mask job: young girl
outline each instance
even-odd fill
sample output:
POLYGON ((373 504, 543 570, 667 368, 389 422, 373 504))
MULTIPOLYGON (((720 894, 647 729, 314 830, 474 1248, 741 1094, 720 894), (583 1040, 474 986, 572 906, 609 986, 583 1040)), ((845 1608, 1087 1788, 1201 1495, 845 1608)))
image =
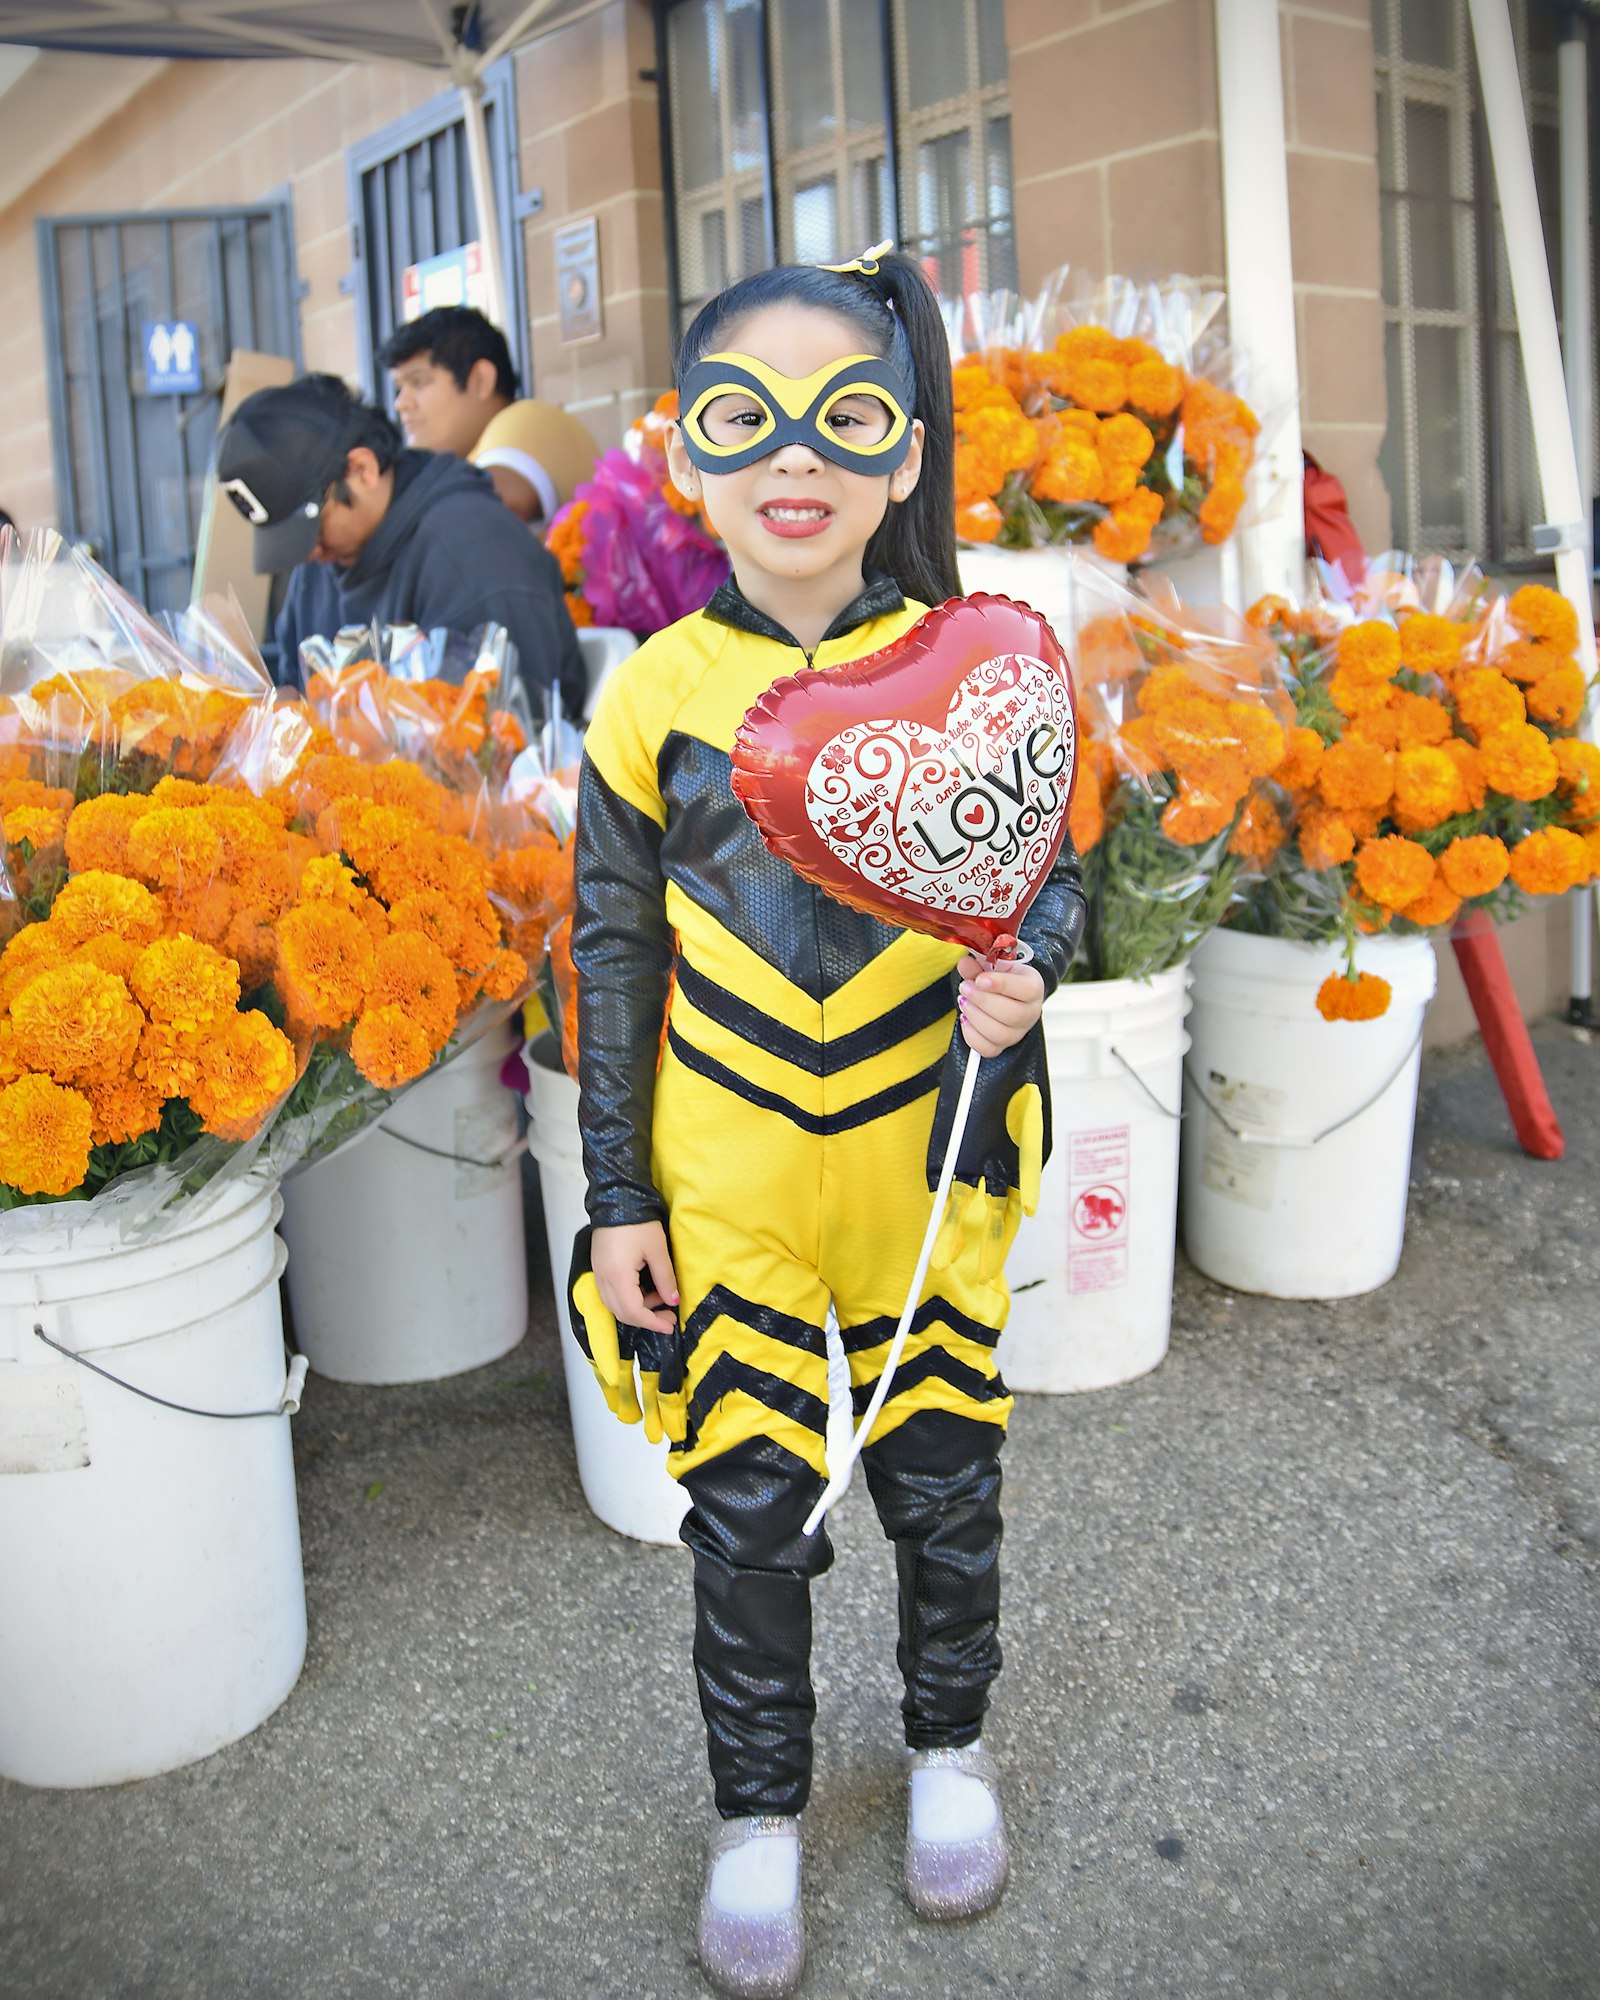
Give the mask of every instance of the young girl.
POLYGON ((698 1939, 711 1982, 732 1995, 785 1995, 800 1978, 799 1825, 811 1774, 810 1581, 832 1562, 827 1534, 801 1528, 825 1481, 826 1311, 836 1310, 859 1416, 870 1398, 911 1279, 969 1047, 985 1057, 934 1265, 862 1463, 873 1502, 897 1553, 904 1726, 910 1755, 907 1886, 920 1915, 971 1916, 998 1901, 1008 1868, 995 1771, 979 1740, 989 1686, 998 1671, 999 1452, 1011 1406, 992 1357, 1008 1304, 1002 1263, 1047 1145, 1041 1006, 1069 964, 1085 907, 1070 842, 1021 927, 1032 963, 995 966, 832 901, 770 854, 730 788, 730 749, 745 711, 782 675, 854 661, 900 638, 930 606, 960 593, 953 530, 953 429, 948 348, 936 301, 915 263, 875 252, 845 268, 780 267, 735 284, 699 313, 677 363, 681 418, 668 457, 677 490, 704 503, 734 570, 705 610, 653 636, 609 682, 587 736, 580 791, 573 955, 578 974, 581 1114, 591 1224, 574 1258, 574 1324, 616 1413, 672 1440, 669 1464, 693 1502, 681 1532, 695 1559, 695 1663, 721 1829, 713 1838, 698 1939))

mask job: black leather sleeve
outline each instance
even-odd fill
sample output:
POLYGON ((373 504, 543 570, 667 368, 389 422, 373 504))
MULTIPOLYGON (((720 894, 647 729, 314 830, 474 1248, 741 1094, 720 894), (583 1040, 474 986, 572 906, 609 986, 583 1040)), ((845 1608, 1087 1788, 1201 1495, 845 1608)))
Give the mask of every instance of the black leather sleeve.
MULTIPOLYGON (((1043 1158, 1050 1156, 1052 1131, 1050 1096, 1042 1022, 1001 1056, 983 1059, 957 1163, 956 1180, 971 1185, 983 1184, 989 1193, 1001 1196, 1018 1181, 1018 1149, 1006 1130, 1006 1110, 1014 1093, 1031 1081, 1039 1086, 1044 1108, 1043 1158)), ((1080 864, 1068 834, 1051 872, 1025 915, 1018 935, 1033 951, 1033 963, 1043 977, 1047 999, 1054 993, 1072 961, 1084 927, 1086 904, 1080 864)), ((970 1052, 957 1022, 941 1083, 926 1161, 929 1188, 937 1185, 970 1052)))
POLYGON ((577 976, 580 1117, 590 1222, 598 1228, 665 1219, 667 1210, 651 1176, 651 1138, 655 1074, 674 954, 659 860, 660 830, 651 818, 617 794, 586 755, 581 768, 576 839, 576 901, 571 942, 577 976))

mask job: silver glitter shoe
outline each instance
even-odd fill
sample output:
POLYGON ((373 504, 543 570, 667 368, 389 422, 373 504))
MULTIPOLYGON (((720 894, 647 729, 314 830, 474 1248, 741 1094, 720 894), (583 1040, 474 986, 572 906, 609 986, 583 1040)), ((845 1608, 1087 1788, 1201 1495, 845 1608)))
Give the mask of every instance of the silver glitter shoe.
POLYGON ((945 1842, 917 1839, 912 1831, 908 1782, 908 1807, 905 1873, 909 1898, 919 1917, 942 1920, 970 1917, 986 1912, 999 1901, 1007 1881, 1009 1861, 996 1765, 979 1741, 967 1746, 915 1752, 910 1759, 910 1773, 943 1766, 980 1780, 994 1800, 996 1819, 991 1831, 972 1840, 945 1842))
POLYGON ((711 1877, 721 1857, 750 1840, 775 1837, 799 1838, 799 1817, 759 1816, 721 1821, 709 1844, 706 1883, 699 1911, 698 1950, 702 1968, 713 1987, 736 2000, 782 2000, 796 1990, 804 1968, 805 1946, 799 1897, 790 1908, 760 1917, 739 1917, 716 1909, 710 1898, 711 1877))

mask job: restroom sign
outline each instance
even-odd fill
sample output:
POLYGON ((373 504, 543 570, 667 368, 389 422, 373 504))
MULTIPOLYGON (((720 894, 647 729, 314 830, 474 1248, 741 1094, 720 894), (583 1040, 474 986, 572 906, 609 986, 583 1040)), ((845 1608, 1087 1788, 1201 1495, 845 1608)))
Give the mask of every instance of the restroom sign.
POLYGON ((1081 1130, 1068 1134, 1068 1290, 1072 1293, 1100 1292, 1128 1284, 1129 1205, 1132 1131, 1127 1125, 1081 1130))
POLYGON ((150 394, 198 394, 202 388, 199 341, 195 323, 178 320, 145 323, 143 330, 146 392, 150 394))

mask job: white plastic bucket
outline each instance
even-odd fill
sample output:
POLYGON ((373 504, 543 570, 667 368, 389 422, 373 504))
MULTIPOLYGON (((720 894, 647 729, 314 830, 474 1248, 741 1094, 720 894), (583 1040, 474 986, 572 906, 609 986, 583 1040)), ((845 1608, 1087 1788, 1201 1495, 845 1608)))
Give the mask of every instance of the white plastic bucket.
POLYGON ((1063 1394, 1107 1387, 1150 1371, 1165 1357, 1170 1331, 1178 1178, 1180 1097, 1188 974, 1182 964, 1145 980, 1106 980, 1064 985, 1047 1002, 1043 1016, 1052 1095, 1053 1147, 1043 1173, 1038 1210, 1021 1224, 1006 1267, 1012 1307, 996 1356, 1009 1389, 1063 1394))
POLYGON ((578 1124, 578 1086, 565 1074, 529 1062, 530 1084, 527 1094, 530 1151, 539 1164, 541 1190, 579 1475, 584 1495, 594 1515, 617 1532, 645 1542, 676 1544, 689 1497, 666 1470, 667 1443, 649 1444, 641 1425, 625 1425, 608 1409, 590 1364, 572 1333, 566 1289, 575 1237, 586 1224, 586 1186, 578 1124))
POLYGON ((1344 968, 1343 947, 1309 945, 1220 930, 1197 948, 1183 1152, 1182 1203, 1184 1243, 1191 1261, 1208 1277, 1238 1290, 1290 1298, 1334 1298, 1364 1293, 1384 1284, 1397 1269, 1403 1241, 1423 1018, 1436 984, 1436 961, 1427 938, 1361 940, 1357 966, 1389 981, 1393 994, 1386 1014, 1365 1022, 1325 1022, 1315 1007, 1321 981, 1344 968))
POLYGON ((232 1185, 175 1236, 123 1250, 102 1221, 0 1254, 0 1774, 28 1785, 81 1788, 149 1777, 201 1758, 252 1731, 286 1699, 304 1663, 306 1616, 288 1411, 297 1406, 299 1371, 287 1382, 278 1284, 284 1252, 273 1232, 281 1206, 275 1189, 251 1178, 232 1185), (61 1356, 36 1336, 35 1327, 103 1372, 61 1356), (233 1421, 187 1412, 272 1412, 233 1421), (187 1410, 167 1409, 121 1385, 125 1382, 187 1410))
POLYGON ((498 1079, 509 1044, 498 1029, 485 1035, 407 1092, 358 1145, 290 1176, 284 1185, 283 1234, 289 1246, 288 1285, 297 1344, 315 1372, 346 1383, 395 1384, 444 1378, 482 1366, 509 1352, 524 1337, 529 1313, 516 1098, 498 1079))

